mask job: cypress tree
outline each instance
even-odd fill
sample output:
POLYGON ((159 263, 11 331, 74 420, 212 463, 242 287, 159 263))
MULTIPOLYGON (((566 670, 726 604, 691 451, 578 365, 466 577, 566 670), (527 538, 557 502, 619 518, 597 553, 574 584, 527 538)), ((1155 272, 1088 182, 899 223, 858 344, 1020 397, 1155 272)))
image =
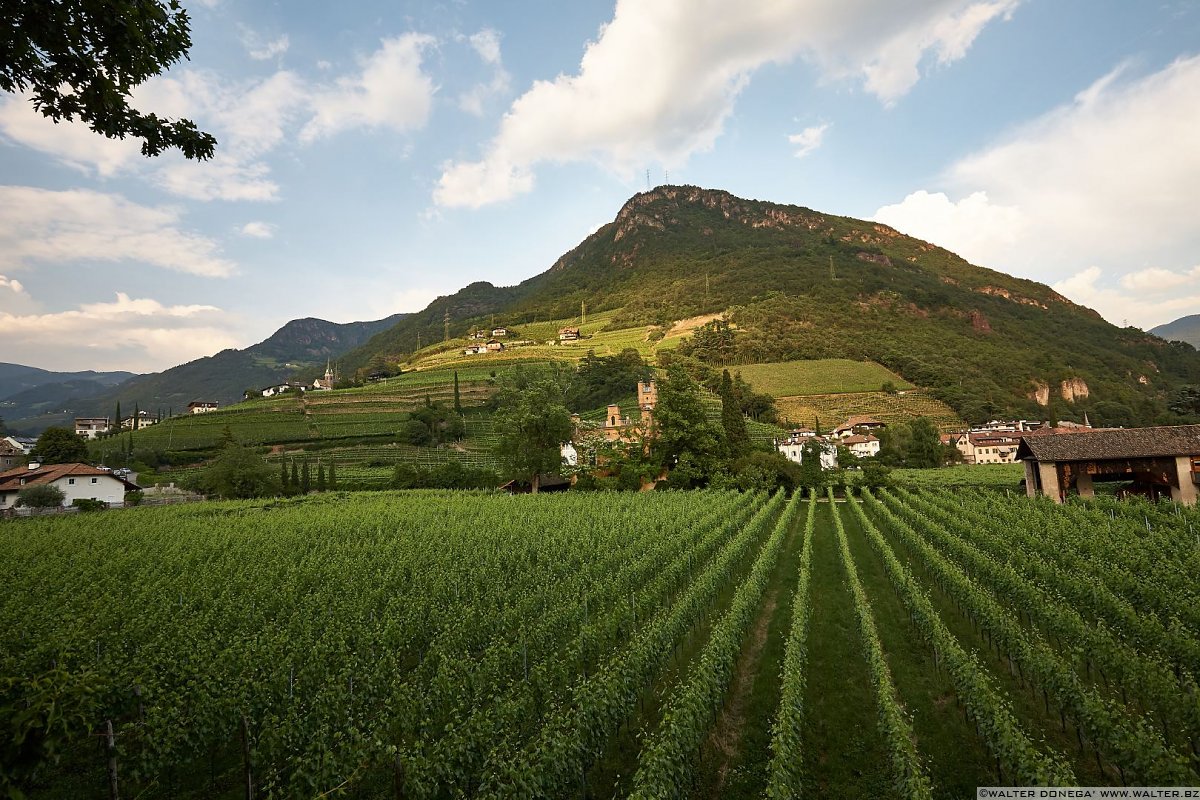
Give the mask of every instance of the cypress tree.
POLYGON ((293 493, 298 490, 300 486, 300 482, 297 463, 294 457, 291 461, 289 486, 293 493))
POLYGON ((302 466, 301 479, 301 492, 304 494, 308 494, 311 489, 311 476, 310 465, 307 459, 305 459, 302 466))
POLYGON ((289 476, 287 466, 287 461, 286 457, 281 457, 280 464, 281 471, 280 474, 281 487, 286 495, 289 486, 289 476))
POLYGON ((329 466, 328 477, 328 489, 331 491, 336 491, 335 462, 331 461, 329 466))
POLYGON ((115 417, 112 430, 120 432, 121 428, 121 409, 120 402, 117 400, 115 410, 115 417))
POLYGON ((462 408, 460 399, 459 376, 456 369, 453 374, 453 388, 454 410, 455 413, 461 415, 462 413, 462 408))
POLYGON ((320 493, 326 491, 326 474, 324 464, 318 461, 318 468, 316 486, 316 490, 320 493))
POLYGON ((139 404, 135 402, 135 408, 132 420, 132 430, 139 430, 140 414, 139 404))
POLYGON ((722 374, 719 393, 722 405, 722 422, 730 455, 736 458, 746 453, 749 449, 750 442, 741 410, 734 392, 731 378, 727 368, 722 374))

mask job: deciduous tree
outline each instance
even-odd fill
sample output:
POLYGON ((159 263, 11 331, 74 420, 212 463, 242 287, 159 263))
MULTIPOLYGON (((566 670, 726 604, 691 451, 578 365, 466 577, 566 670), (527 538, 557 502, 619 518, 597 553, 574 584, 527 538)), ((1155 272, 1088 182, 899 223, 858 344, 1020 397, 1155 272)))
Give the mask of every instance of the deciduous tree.
POLYGON ((496 421, 500 432, 497 445, 497 453, 514 478, 529 482, 534 493, 538 492, 541 474, 559 474, 561 466, 561 445, 572 437, 572 425, 569 412, 563 404, 561 388, 555 381, 543 379, 529 384, 525 388, 507 387, 500 395, 496 421))

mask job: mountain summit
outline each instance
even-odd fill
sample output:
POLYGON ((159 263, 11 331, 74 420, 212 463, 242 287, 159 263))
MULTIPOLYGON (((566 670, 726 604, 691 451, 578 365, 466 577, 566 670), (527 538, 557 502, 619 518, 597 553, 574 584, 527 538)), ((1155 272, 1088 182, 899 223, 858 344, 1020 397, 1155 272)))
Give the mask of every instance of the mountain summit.
POLYGON ((611 327, 663 326, 680 319, 723 312, 739 329, 731 349, 719 355, 725 364, 835 357, 876 360, 947 402, 969 421, 1014 414, 1040 418, 1090 415, 1091 421, 1111 425, 1179 421, 1167 407, 1182 385, 1200 383, 1200 355, 1188 345, 1173 344, 1134 328, 1120 329, 1040 283, 971 264, 954 253, 875 222, 821 213, 808 208, 740 198, 727 192, 691 186, 661 186, 628 199, 614 218, 541 273, 511 288, 478 282, 437 300, 344 357, 348 369, 364 365, 375 355, 401 360, 419 346, 443 339, 446 316, 456 337, 481 324, 574 318, 584 302, 589 312, 616 310, 611 327))

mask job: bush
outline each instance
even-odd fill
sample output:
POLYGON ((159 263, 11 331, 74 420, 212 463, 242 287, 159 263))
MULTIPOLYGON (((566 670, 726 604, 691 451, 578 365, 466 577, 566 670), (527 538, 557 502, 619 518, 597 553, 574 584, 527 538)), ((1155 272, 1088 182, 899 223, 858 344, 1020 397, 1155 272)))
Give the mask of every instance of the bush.
POLYGON ((108 508, 108 504, 100 500, 89 498, 77 498, 72 501, 71 505, 79 509, 80 512, 94 512, 103 511, 108 508))
POLYGON ((63 491, 59 488, 50 484, 42 484, 25 488, 19 492, 15 505, 33 508, 50 508, 62 506, 65 498, 63 491))
POLYGON ((125 493, 124 500, 127 505, 135 506, 139 506, 144 499, 144 492, 141 490, 133 490, 125 493))

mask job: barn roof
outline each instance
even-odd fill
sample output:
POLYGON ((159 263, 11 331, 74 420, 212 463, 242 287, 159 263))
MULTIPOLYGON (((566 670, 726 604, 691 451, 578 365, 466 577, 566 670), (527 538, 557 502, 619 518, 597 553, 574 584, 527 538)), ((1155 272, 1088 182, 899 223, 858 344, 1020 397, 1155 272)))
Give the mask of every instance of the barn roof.
POLYGON ((1066 435, 1024 436, 1017 454, 1018 459, 1032 459, 1051 462, 1162 457, 1200 454, 1200 425, 1182 425, 1124 429, 1108 429, 1077 432, 1066 435))
POLYGON ((99 469, 83 463, 66 463, 60 464, 42 465, 36 468, 20 467, 0 473, 0 489, 9 490, 50 483, 66 477, 93 477, 107 476, 119 481, 132 491, 141 488, 128 481, 115 475, 109 471, 99 469))

